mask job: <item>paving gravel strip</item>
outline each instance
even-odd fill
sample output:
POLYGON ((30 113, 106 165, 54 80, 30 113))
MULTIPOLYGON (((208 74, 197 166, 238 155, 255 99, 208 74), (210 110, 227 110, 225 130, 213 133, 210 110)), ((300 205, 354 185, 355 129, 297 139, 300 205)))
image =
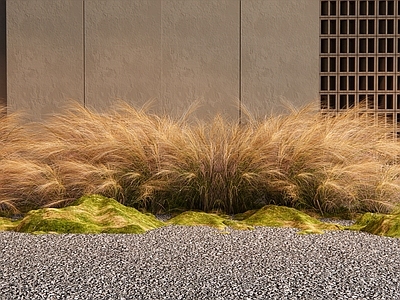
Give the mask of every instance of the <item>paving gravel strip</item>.
POLYGON ((11 232, 0 232, 0 299, 186 299, 378 299, 400 299, 400 239, 381 237, 359 232, 347 231, 333 231, 320 235, 298 235, 295 229, 283 228, 257 228, 252 231, 241 231, 231 230, 229 235, 207 227, 166 226, 140 235, 99 234, 95 235, 72 234, 64 235, 34 235, 11 232))

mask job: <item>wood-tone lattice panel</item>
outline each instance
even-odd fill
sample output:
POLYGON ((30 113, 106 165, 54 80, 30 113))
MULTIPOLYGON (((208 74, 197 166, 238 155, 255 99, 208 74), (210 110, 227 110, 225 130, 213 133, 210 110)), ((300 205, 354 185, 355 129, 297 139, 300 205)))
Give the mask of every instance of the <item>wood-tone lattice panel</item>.
POLYGON ((400 0, 320 0, 320 97, 321 109, 324 113, 335 114, 357 105, 371 114, 376 120, 385 118, 387 126, 393 126, 395 132, 400 131, 400 0))

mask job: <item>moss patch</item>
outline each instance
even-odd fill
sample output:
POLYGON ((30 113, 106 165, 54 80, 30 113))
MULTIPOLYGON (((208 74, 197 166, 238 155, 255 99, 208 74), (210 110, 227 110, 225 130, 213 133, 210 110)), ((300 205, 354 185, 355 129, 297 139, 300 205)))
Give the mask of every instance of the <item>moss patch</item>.
POLYGON ((1 217, 0 220, 0 231, 13 231, 15 228, 20 222, 20 220, 13 221, 12 219, 8 218, 1 217))
POLYGON ((216 214, 201 212, 188 211, 180 214, 167 221, 167 224, 175 225, 198 226, 210 226, 218 229, 223 231, 228 227, 239 230, 246 230, 253 229, 253 227, 243 223, 239 221, 231 220, 226 216, 221 216, 216 214))
POLYGON ((377 235, 391 237, 400 237, 400 213, 396 212, 398 213, 390 214, 366 213, 358 219, 354 225, 349 227, 350 230, 357 230, 366 232, 377 235))
POLYGON ((48 208, 30 211, 19 224, 14 231, 33 233, 143 233, 148 230, 158 228, 165 224, 158 220, 153 216, 143 214, 133 208, 125 206, 112 199, 96 195, 84 196, 68 207, 58 209, 52 208, 48 208))
POLYGON ((224 230, 228 227, 235 229, 252 229, 256 226, 285 227, 301 228, 300 234, 318 233, 322 233, 326 230, 337 230, 345 228, 336 224, 330 224, 324 223, 306 214, 295 209, 281 206, 268 205, 256 211, 249 211, 245 213, 236 215, 234 216, 234 220, 230 220, 228 216, 208 213, 188 211, 181 214, 169 220, 166 224, 197 226, 195 225, 205 226, 209 226, 224 230))
POLYGON ((283 207, 284 206, 267 205, 262 208, 242 221, 245 223, 252 226, 259 226, 282 227, 291 227, 301 229, 300 234, 317 233, 322 233, 326 230, 334 230, 343 229, 343 227, 335 224, 330 224, 324 223, 304 213, 293 208, 283 207))

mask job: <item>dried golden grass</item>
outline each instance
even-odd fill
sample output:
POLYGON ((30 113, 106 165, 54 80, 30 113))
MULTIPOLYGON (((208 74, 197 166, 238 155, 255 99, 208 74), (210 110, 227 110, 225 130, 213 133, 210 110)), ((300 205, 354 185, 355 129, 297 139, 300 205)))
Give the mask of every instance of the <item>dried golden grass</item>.
POLYGON ((259 121, 249 118, 249 123, 240 125, 226 120, 219 116, 210 122, 189 123, 183 118, 179 120, 147 114, 144 110, 137 110, 121 102, 114 111, 106 114, 95 113, 76 104, 70 106, 63 115, 57 115, 42 123, 22 123, 15 114, 1 118, 0 139, 2 149, 0 160, 0 211, 13 212, 46 206, 65 206, 81 196, 95 193, 114 198, 124 204, 155 211, 174 208, 199 209, 206 211, 219 210, 229 213, 239 212, 270 203, 317 210, 322 213, 340 210, 359 211, 387 211, 399 203, 400 185, 399 177, 400 169, 397 159, 400 148, 400 142, 387 138, 390 130, 365 118, 361 111, 354 109, 335 117, 323 116, 311 106, 280 116, 272 116, 259 121))

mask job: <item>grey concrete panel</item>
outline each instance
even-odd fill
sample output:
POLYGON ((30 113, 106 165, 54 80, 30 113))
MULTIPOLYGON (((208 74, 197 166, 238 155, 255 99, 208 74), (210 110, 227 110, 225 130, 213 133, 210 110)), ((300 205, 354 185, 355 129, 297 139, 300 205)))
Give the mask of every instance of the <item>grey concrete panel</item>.
POLYGON ((8 106, 11 111, 19 110, 27 111, 32 118, 38 119, 47 114, 60 111, 61 107, 70 99, 83 103, 83 24, 82 1, 78 0, 25 0, 23 1, 7 1, 7 74, 8 106))
POLYGON ((298 107, 308 102, 317 100, 318 96, 319 52, 319 0, 242 0, 242 102, 254 114, 260 116, 273 112, 278 113, 284 111, 283 103, 288 102, 298 107))
POLYGON ((154 112, 160 108, 161 59, 161 0, 85 0, 85 22, 86 26, 85 35, 86 69, 86 103, 88 107, 104 110, 111 107, 116 100, 120 99, 138 108, 152 99, 154 112))
POLYGON ((200 101, 201 107, 197 109, 194 115, 203 118, 211 117, 217 113, 221 113, 236 119, 238 114, 237 104, 239 96, 239 19, 239 0, 162 0, 162 84, 161 89, 164 110, 175 116, 179 116, 195 102, 200 101))
POLYGON ((0 108, 4 108, 7 104, 6 99, 7 101, 7 84, 6 63, 7 59, 6 58, 6 0, 1 0, 0 3, 0 108))

